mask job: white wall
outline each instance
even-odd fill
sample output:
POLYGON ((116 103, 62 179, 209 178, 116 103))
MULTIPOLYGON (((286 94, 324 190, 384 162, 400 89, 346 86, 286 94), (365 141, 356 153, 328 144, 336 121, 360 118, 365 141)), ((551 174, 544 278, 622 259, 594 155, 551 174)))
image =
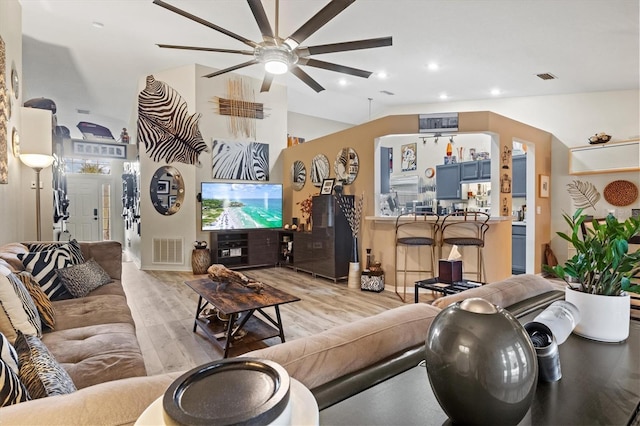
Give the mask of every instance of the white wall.
MULTIPOLYGON (((21 213, 21 205, 24 194, 22 183, 21 168, 23 167, 18 159, 11 153, 11 134, 14 127, 21 133, 20 106, 22 102, 22 94, 25 90, 20 90, 20 95, 18 99, 13 98, 12 105, 12 115, 7 124, 6 129, 7 140, 0 143, 7 144, 8 170, 8 184, 0 184, 0 218, 2 218, 2 226, 0 226, 0 244, 16 241, 22 241, 24 237, 25 218, 21 213)), ((5 44, 5 68, 0 70, 5 77, 6 84, 10 85, 11 67, 14 62, 22 82, 22 25, 21 4, 16 0, 1 0, 0 5, 0 34, 5 44)))
MULTIPOLYGON (((601 132, 605 132, 613 136, 612 141, 638 138, 640 134, 640 90, 628 90, 564 95, 480 100, 476 101, 448 102, 390 107, 382 111, 379 116, 406 114, 428 113, 458 111, 490 111, 547 131, 553 134, 552 151, 551 201, 552 209, 552 248, 561 263, 566 259, 567 244, 555 235, 557 231, 567 231, 562 216, 562 212, 573 212, 574 208, 565 186, 576 178, 594 183, 601 193, 608 182, 620 179, 630 180, 640 187, 640 173, 634 172, 576 176, 568 176, 568 153, 570 147, 587 145, 589 136, 601 132)), ((611 209, 618 209, 621 216, 630 214, 630 208, 640 208, 640 198, 631 206, 619 208, 609 205, 603 198, 598 203, 596 213, 591 209, 587 213, 604 214, 611 209)))
POLYGON ((289 111, 288 114, 287 133, 292 136, 301 137, 308 141, 314 139, 343 130, 353 126, 352 124, 326 119, 306 115, 289 111))
MULTIPOLYGON (((133 237, 131 250, 133 255, 138 258, 142 269, 161 270, 191 270, 190 256, 193 248, 192 243, 197 240, 209 240, 209 233, 200 231, 200 205, 196 199, 202 181, 212 181, 211 163, 212 159, 210 152, 203 152, 199 157, 202 167, 180 163, 170 163, 181 172, 185 183, 185 196, 183 205, 175 215, 166 216, 158 213, 150 202, 149 187, 152 176, 157 169, 165 164, 152 161, 141 142, 140 146, 141 180, 141 221, 142 237, 138 242, 133 237), (171 265, 153 264, 152 259, 152 242, 153 238, 182 238, 184 242, 184 265, 171 265)), ((214 138, 230 141, 251 140, 244 137, 233 137, 228 125, 228 117, 220 115, 215 111, 215 97, 229 98, 227 91, 228 76, 212 78, 200 77, 215 70, 199 65, 191 65, 153 74, 156 80, 165 82, 179 93, 187 104, 189 114, 200 113, 199 128, 206 143, 210 149, 214 138)), ((255 102, 263 103, 268 116, 261 120, 256 120, 256 141, 269 144, 270 164, 270 182, 282 182, 281 150, 286 147, 287 125, 287 91, 285 86, 273 84, 269 93, 260 93, 261 80, 243 77, 243 80, 249 83, 255 92, 255 102)), ((142 76, 139 83, 139 90, 144 89, 146 76, 142 76)), ((232 73, 228 77, 236 77, 232 73)))

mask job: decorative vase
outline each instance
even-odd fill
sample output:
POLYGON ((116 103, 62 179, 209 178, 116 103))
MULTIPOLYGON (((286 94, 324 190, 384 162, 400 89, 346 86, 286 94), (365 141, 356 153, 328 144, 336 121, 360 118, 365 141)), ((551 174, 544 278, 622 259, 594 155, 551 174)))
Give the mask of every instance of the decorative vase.
POLYGON ((351 263, 352 262, 359 262, 358 244, 358 240, 356 236, 353 236, 352 247, 351 263))
POLYGON ((538 369, 536 353, 528 334, 515 317, 505 310, 479 298, 470 298, 447 307, 436 316, 429 330, 426 341, 426 364, 429 381, 438 402, 454 424, 517 424, 527 413, 534 397, 538 376, 538 369))
POLYGON ((360 262, 349 262, 348 283, 348 288, 360 288, 361 282, 361 277, 360 262))
POLYGON ((609 296, 586 293, 568 288, 565 293, 565 300, 572 303, 579 309, 580 315, 580 320, 573 331, 576 334, 583 337, 603 342, 620 342, 626 340, 629 335, 630 311, 630 295, 626 293, 619 296, 609 296))

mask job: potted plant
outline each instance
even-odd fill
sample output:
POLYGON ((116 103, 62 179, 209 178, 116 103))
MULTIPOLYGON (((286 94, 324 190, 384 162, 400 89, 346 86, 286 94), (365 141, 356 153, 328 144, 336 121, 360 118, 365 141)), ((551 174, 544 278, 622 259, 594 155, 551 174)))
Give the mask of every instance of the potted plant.
POLYGON ((552 267, 545 265, 544 270, 564 280, 568 284, 565 299, 577 306, 581 314, 581 320, 574 330, 576 334, 596 340, 611 342, 624 341, 629 335, 630 301, 629 291, 640 293, 640 285, 632 285, 632 277, 640 273, 640 250, 629 254, 628 239, 640 233, 640 219, 632 217, 620 223, 612 214, 608 215, 604 221, 591 220, 591 227, 586 226, 589 216, 582 214, 583 209, 578 209, 572 216, 562 215, 572 231, 569 235, 559 231, 558 236, 571 243, 577 253, 563 265, 552 267))

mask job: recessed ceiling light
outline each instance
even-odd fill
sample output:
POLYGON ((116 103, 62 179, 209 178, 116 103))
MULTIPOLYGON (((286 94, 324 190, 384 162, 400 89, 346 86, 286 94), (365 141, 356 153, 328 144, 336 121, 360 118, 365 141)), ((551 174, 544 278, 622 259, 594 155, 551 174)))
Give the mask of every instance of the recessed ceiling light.
POLYGON ((445 93, 441 93, 443 94, 440 94, 439 98, 442 100, 448 99, 448 95, 445 93))
POLYGON ((381 79, 385 79, 389 76, 388 75, 386 72, 382 71, 377 74, 378 79, 379 78, 381 79))
POLYGON ((437 63, 433 63, 433 62, 428 64, 428 69, 431 71, 435 71, 439 69, 439 65, 437 63))
POLYGON ((100 22, 96 21, 94 21, 93 23, 92 21, 92 26, 96 28, 103 28, 104 26, 104 24, 100 22))
POLYGON ((347 85, 347 80, 345 79, 340 79, 338 83, 340 84, 338 85, 345 86, 347 85))
POLYGON ((496 96, 500 95, 501 93, 500 89, 496 88, 495 88, 491 90, 491 95, 496 96))

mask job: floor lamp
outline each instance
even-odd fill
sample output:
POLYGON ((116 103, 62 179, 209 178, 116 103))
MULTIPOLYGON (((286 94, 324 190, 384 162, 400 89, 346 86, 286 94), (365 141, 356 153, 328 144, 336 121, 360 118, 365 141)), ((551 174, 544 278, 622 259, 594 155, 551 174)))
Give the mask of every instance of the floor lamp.
POLYGON ((40 199, 40 171, 45 168, 51 166, 54 160, 54 157, 50 155, 40 154, 20 154, 20 160, 27 166, 33 169, 36 173, 36 183, 35 187, 36 191, 36 221, 37 241, 41 241, 41 222, 40 199))

